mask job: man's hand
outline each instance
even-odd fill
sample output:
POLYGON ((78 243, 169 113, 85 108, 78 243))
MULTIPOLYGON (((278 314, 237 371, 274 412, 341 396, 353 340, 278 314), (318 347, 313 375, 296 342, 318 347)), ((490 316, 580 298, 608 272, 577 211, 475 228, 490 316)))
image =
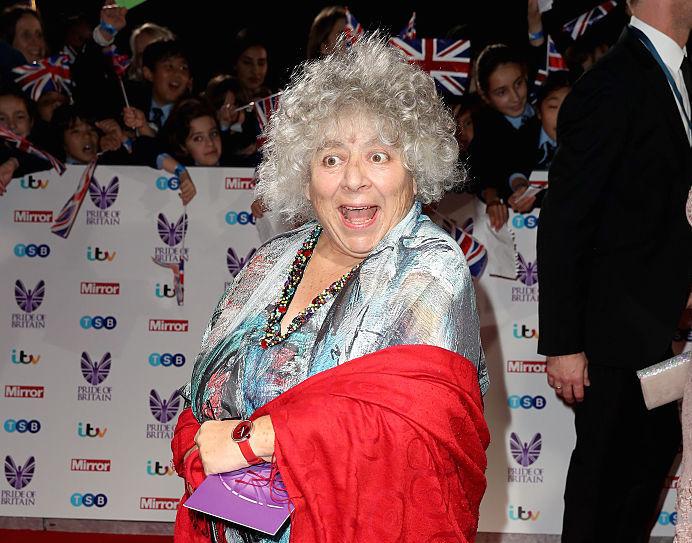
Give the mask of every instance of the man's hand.
POLYGON ((584 387, 590 385, 588 374, 588 362, 585 355, 582 351, 581 353, 558 356, 551 356, 547 357, 547 378, 549 386, 555 389, 556 394, 564 399, 566 403, 571 404, 583 401, 584 395, 584 387))

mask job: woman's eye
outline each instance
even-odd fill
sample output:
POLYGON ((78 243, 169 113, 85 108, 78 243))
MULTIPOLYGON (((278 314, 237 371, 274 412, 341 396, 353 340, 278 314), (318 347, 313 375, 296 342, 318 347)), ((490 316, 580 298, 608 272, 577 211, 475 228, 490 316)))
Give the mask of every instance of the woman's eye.
POLYGON ((341 159, 338 156, 334 155, 328 155, 330 156, 326 156, 323 160, 323 164, 328 167, 333 167, 337 166, 341 163, 341 159))
POLYGON ((381 163, 386 162, 389 158, 387 154, 382 152, 377 152, 372 155, 371 160, 375 163, 381 163))

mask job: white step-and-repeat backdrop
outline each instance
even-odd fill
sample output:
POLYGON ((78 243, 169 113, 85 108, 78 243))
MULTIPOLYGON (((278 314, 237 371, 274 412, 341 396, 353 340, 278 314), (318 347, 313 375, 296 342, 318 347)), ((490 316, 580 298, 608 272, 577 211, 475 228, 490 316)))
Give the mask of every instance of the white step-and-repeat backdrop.
MULTIPOLYGON (((100 166, 68 239, 51 234, 50 224, 76 187, 84 167, 70 166, 63 177, 47 171, 13 181, 0 203, 0 450, 5 472, 0 481, 0 515, 171 521, 183 486, 170 467, 170 442, 179 407, 172 393, 188 379, 204 327, 220 295, 260 242, 250 207, 253 197, 252 169, 191 169, 198 195, 187 207, 188 231, 183 242, 184 211, 171 176, 148 168, 100 166), (177 262, 185 251, 184 305, 177 305, 172 271, 152 261, 177 262)), ((527 533, 560 533, 563 484, 574 439, 571 411, 562 405, 546 385, 544 358, 536 354, 538 287, 535 242, 538 211, 509 217, 520 257, 518 279, 512 280, 483 275, 476 285, 485 351, 493 382, 485 402, 492 439, 489 451, 488 488, 481 512, 480 531, 527 533)), ((667 497, 654 534, 671 535, 675 522, 673 489, 667 497)), ((689 339, 690 330, 679 331, 680 342, 689 339)))

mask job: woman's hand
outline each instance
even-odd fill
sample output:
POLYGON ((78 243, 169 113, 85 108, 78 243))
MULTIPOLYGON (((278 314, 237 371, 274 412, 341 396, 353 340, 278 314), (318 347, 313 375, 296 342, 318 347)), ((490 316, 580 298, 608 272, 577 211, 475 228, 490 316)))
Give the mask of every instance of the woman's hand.
MULTIPOLYGON (((195 441, 198 447, 205 474, 223 473, 249 466, 240 450, 239 445, 232 440, 232 433, 240 420, 224 420, 222 421, 208 421, 203 423, 195 437, 195 441)), ((253 421, 254 427, 249 441, 251 448, 256 455, 269 462, 274 452, 274 431, 270 416, 266 415, 253 421)))
POLYGON ((179 195, 182 200, 183 205, 187 205, 194 197, 196 194, 196 188, 189 174, 186 169, 180 176, 180 193, 179 195))

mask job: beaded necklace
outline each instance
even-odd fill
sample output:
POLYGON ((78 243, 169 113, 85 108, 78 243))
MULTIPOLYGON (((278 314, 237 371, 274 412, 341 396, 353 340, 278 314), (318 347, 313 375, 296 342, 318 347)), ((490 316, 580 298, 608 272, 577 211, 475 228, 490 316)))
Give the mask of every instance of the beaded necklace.
POLYGON ((322 231, 321 225, 317 225, 309 235, 298 251, 283 287, 280 299, 268 318, 264 335, 260 342, 261 348, 266 349, 279 343, 309 320, 316 311, 341 290, 359 267, 359 263, 315 297, 310 304, 293 319, 287 328, 286 333, 282 335, 279 323, 291 302, 293 298, 322 231))

